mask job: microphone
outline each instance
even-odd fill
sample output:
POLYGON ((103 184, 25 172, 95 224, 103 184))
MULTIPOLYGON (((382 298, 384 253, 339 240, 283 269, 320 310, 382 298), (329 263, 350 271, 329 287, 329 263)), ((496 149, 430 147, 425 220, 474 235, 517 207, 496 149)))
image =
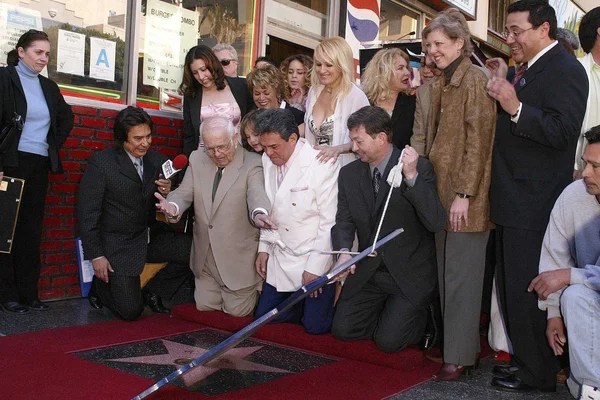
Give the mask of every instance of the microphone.
POLYGON ((414 31, 412 31, 408 33, 403 35, 397 39, 395 40, 400 40, 408 36, 411 36, 416 34, 416 32, 414 31))
POLYGON ((162 165, 162 175, 164 179, 168 179, 187 166, 188 162, 188 158, 185 155, 181 154, 175 157, 173 160, 174 161, 168 160, 162 165))

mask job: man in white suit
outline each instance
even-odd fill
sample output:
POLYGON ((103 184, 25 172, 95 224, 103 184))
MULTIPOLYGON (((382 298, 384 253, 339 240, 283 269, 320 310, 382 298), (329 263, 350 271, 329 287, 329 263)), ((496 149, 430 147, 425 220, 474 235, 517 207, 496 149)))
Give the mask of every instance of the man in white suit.
MULTIPOLYGON (((258 318, 278 305, 302 286, 327 273, 333 264, 333 256, 320 254, 318 250, 331 251, 331 229, 334 224, 337 207, 337 179, 340 165, 334 162, 320 163, 316 158, 319 151, 313 149, 299 134, 293 115, 285 109, 269 109, 262 113, 256 128, 265 152, 262 160, 265 179, 265 189, 271 203, 271 216, 282 241, 296 254, 308 253, 302 256, 295 256, 290 252, 269 244, 261 240, 256 264, 257 272, 266 279, 256 312, 258 318)), ((319 334, 329 332, 332 323, 335 286, 330 285, 312 294, 289 311, 278 315, 275 322, 301 322, 308 333, 319 334)))

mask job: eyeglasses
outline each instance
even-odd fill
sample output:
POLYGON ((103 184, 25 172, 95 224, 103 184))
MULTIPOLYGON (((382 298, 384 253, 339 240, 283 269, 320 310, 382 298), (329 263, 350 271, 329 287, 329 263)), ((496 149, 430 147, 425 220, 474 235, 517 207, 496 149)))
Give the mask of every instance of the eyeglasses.
POLYGON ((508 39, 509 36, 511 36, 515 39, 516 39, 522 34, 527 31, 534 29, 536 28, 532 26, 532 27, 529 28, 524 30, 518 31, 513 31, 505 30, 502 34, 502 35, 505 40, 508 39))
POLYGON ((221 59, 220 62, 223 65, 221 66, 226 66, 230 65, 231 62, 237 62, 237 60, 235 59, 221 59))
POLYGON ((204 147, 204 151, 207 155, 212 156, 214 156, 218 151, 219 155, 224 153, 231 148, 232 143, 233 145, 233 140, 231 140, 225 145, 220 145, 213 148, 210 148, 204 147))

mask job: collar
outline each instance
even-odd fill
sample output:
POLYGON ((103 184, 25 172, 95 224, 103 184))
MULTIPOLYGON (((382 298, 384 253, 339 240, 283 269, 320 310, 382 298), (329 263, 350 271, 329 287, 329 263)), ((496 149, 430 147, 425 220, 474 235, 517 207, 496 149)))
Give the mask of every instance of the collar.
POLYGON ((443 72, 446 78, 446 81, 451 81, 453 75, 462 61, 464 57, 461 55, 444 69, 443 72))
POLYGON ((293 162, 297 157, 301 150, 304 145, 304 141, 301 137, 297 142, 294 151, 291 156, 288 160, 284 165, 287 170, 288 170, 292 167, 293 162))
MULTIPOLYGON (((469 58, 465 57, 461 57, 461 60, 455 70, 450 80, 449 84, 453 86, 459 86, 464 76, 471 66, 473 65, 469 58)), ((447 85, 448 80, 444 78, 443 85, 447 85)), ((440 77, 446 78, 445 74, 442 74, 440 77)), ((440 82, 441 80, 437 78, 436 82, 440 82)))
POLYGON ((531 60, 527 62, 527 67, 528 69, 532 67, 535 62, 537 61, 555 46, 558 44, 558 40, 556 40, 536 54, 531 60))
POLYGON ((377 165, 371 164, 372 163, 369 164, 371 175, 372 177, 375 168, 377 168, 382 175, 383 177, 383 175, 391 157, 393 151, 394 145, 393 147, 390 143, 388 152, 382 161, 377 165))
POLYGON ((18 63, 15 67, 20 76, 25 76, 25 77, 33 79, 38 78, 38 73, 30 68, 26 63, 21 60, 20 59, 18 63))
POLYGON ((140 161, 142 166, 143 166, 143 157, 138 158, 129 153, 127 150, 123 149, 124 151, 130 159, 133 164, 135 165, 135 163, 138 159, 140 161))

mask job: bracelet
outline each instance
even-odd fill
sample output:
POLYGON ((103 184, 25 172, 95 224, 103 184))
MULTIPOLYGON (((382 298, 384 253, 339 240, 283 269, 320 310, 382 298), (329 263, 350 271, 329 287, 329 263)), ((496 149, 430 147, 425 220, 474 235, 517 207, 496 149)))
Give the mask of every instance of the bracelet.
POLYGON ((457 193, 459 192, 455 193, 461 198, 464 199, 466 198, 467 199, 471 197, 472 196, 462 193, 457 193))

